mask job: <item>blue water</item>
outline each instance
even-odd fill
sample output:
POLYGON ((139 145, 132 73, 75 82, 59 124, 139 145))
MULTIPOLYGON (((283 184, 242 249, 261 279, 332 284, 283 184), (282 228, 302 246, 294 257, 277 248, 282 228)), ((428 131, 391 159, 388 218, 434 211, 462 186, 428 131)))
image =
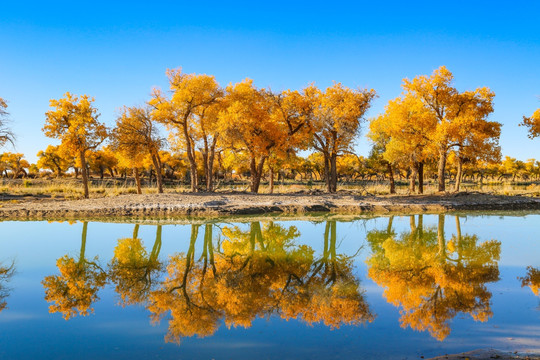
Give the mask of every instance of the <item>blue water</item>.
MULTIPOLYGON (((84 250, 84 258, 99 265, 108 283, 97 291, 99 299, 92 303, 93 312, 87 316, 76 315, 65 321, 61 313, 50 313, 43 282, 45 278, 58 275, 57 260, 67 255, 78 261, 80 257, 84 222, 0 222, 0 260, 5 268, 13 265, 13 273, 0 284, 5 293, 6 308, 0 312, 0 359, 135 359, 367 359, 374 358, 415 359, 490 347, 511 351, 540 351, 540 298, 520 280, 528 275, 527 267, 540 268, 540 253, 538 233, 540 218, 538 214, 518 214, 514 216, 477 215, 459 216, 461 237, 475 236, 480 250, 487 241, 494 241, 496 254, 488 258, 490 271, 496 272, 495 280, 488 280, 481 284, 489 296, 483 303, 491 313, 484 321, 475 320, 469 311, 458 311, 446 321, 450 332, 439 340, 428 330, 422 331, 400 326, 402 305, 389 303, 383 292, 388 284, 378 283, 368 275, 371 260, 377 251, 366 239, 374 231, 386 232, 389 222, 389 217, 368 218, 334 223, 320 219, 316 222, 262 219, 254 224, 245 219, 230 218, 225 222, 212 224, 212 245, 218 258, 219 247, 228 241, 239 243, 247 242, 254 229, 261 228, 262 240, 255 247, 255 253, 265 246, 271 260, 260 263, 267 269, 285 267, 270 249, 275 233, 267 229, 295 230, 296 236, 287 240, 288 252, 308 246, 313 252, 312 270, 325 253, 325 237, 335 245, 335 259, 350 257, 352 277, 358 292, 374 320, 357 325, 342 324, 339 328, 332 328, 322 323, 308 324, 301 318, 282 318, 280 310, 259 312, 247 326, 227 326, 220 317, 216 331, 203 337, 197 335, 181 337, 179 343, 168 341, 170 312, 165 312, 159 324, 151 321, 151 292, 166 288, 180 295, 180 290, 166 286, 166 268, 171 265, 170 255, 189 253, 193 225, 186 221, 161 223, 161 243, 158 258, 162 268, 154 272, 152 287, 139 303, 123 306, 115 284, 108 274, 118 240, 133 237, 134 224, 124 223, 90 222, 86 224, 87 232, 84 250), (226 231, 235 228, 244 234, 244 240, 228 238, 226 231)), ((457 236, 456 218, 453 214, 444 216, 444 233, 439 226, 442 217, 436 215, 422 215, 424 233, 443 234, 451 259, 457 253, 449 243, 451 238, 457 236)), ((403 244, 402 235, 411 234, 411 217, 397 216, 391 219, 391 234, 383 235, 380 240, 403 244)), ((141 223, 137 236, 150 254, 156 239, 157 223, 141 223)), ((193 262, 202 264, 205 229, 204 221, 198 221, 198 235, 195 241, 193 262)), ((233 296, 244 291, 240 284, 228 284, 233 296)), ((243 269, 238 265, 233 276, 238 276, 243 269)), ((418 227, 419 217, 414 216, 414 226, 418 227)), ((304 278, 297 286, 301 288, 307 282, 304 278)), ((378 256, 390 256, 379 250, 378 256)))

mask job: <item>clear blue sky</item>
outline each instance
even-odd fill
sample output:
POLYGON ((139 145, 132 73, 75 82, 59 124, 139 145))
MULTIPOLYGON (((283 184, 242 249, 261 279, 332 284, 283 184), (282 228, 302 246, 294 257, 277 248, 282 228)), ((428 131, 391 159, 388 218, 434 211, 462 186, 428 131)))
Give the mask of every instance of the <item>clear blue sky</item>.
MULTIPOLYGON (((222 86, 249 77, 259 86, 277 90, 302 87, 312 82, 323 88, 337 81, 351 87, 373 87, 379 95, 368 115, 372 117, 382 111, 386 102, 400 94, 401 79, 429 73, 444 64, 454 73, 457 89, 466 90, 486 85, 496 92, 495 111, 491 119, 503 123, 501 142, 504 154, 525 160, 532 157, 540 160, 540 139, 528 140, 525 129, 517 126, 523 115, 531 115, 540 103, 540 0, 504 2, 482 1, 421 2, 299 1, 196 2, 168 1, 141 2, 131 1, 53 2, 3 1, 0 8, 0 96, 8 101, 12 121, 11 125, 17 136, 16 150, 25 153, 30 161, 35 161, 37 152, 55 141, 45 137, 41 131, 49 99, 61 97, 67 91, 77 94, 85 93, 94 96, 103 121, 112 126, 120 106, 140 104, 148 99, 152 86, 167 88, 165 69, 180 67, 186 72, 214 74, 222 86)), ((358 142, 358 151, 366 156, 369 149, 368 140, 362 136, 358 142)))

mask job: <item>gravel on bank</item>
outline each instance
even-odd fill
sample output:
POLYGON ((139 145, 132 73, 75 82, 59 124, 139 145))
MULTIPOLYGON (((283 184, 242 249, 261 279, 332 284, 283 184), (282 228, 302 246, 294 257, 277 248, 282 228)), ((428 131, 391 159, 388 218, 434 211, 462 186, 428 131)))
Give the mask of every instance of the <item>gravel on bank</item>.
POLYGON ((518 359, 523 360, 540 360, 540 355, 536 354, 521 353, 515 352, 507 352, 491 349, 481 349, 477 350, 471 351, 470 352, 448 355, 438 356, 427 360, 456 360, 460 359, 465 360, 486 360, 490 359, 509 360, 514 360, 518 359))
POLYGON ((340 192, 335 194, 314 193, 280 194, 216 193, 147 194, 143 195, 134 194, 78 200, 44 199, 16 199, 4 196, 0 198, 0 219, 16 219, 20 220, 47 219, 115 218, 124 217, 139 218, 156 217, 213 216, 281 213, 286 214, 301 214, 315 212, 323 212, 341 214, 356 214, 373 213, 377 214, 396 213, 443 212, 465 210, 540 210, 540 199, 530 197, 494 195, 478 193, 464 193, 437 195, 391 196, 361 196, 350 193, 340 192))

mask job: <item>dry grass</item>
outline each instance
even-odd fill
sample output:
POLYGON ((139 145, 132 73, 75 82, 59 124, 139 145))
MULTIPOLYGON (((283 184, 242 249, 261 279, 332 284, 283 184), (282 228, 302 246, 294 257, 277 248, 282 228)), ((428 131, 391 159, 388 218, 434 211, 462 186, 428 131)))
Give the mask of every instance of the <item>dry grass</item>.
MULTIPOLYGON (((82 181, 75 179, 38 179, 8 180, 4 179, 0 188, 0 195, 46 197, 62 199, 79 199, 83 197, 82 181)), ((461 192, 480 192, 501 195, 515 195, 540 196, 540 184, 532 183, 502 183, 484 184, 464 183, 461 188, 461 192)), ((124 194, 137 194, 137 189, 133 184, 117 180, 107 180, 90 186, 90 198, 118 196, 124 194)), ((389 195, 389 183, 374 181, 362 184, 338 184, 338 190, 346 191, 363 195, 389 195)), ((275 182, 274 187, 274 194, 287 194, 300 192, 315 191, 324 192, 326 188, 325 184, 320 182, 307 182, 303 184, 286 182, 287 183, 275 182)), ((249 182, 230 184, 218 184, 216 192, 249 192, 249 182)), ((165 193, 182 193, 190 191, 190 186, 182 184, 183 185, 165 186, 165 193)), ((438 193, 437 183, 428 180, 424 185, 424 194, 434 194, 438 193)), ((408 184, 399 181, 396 185, 397 195, 409 195, 408 184)), ((260 185, 260 194, 270 194, 270 187, 266 182, 260 185)), ((142 190, 145 194, 157 193, 155 186, 144 186, 142 190)), ((454 184, 448 183, 447 190, 451 192, 454 184)))

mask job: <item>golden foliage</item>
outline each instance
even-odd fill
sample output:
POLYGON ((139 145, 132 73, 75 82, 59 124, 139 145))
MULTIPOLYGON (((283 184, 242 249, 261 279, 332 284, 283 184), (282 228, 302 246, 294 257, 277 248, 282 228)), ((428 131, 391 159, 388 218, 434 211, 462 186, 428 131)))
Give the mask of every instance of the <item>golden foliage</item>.
POLYGON ((539 108, 529 117, 523 117, 523 121, 518 125, 522 126, 526 126, 528 129, 528 135, 531 139, 536 137, 540 135, 540 108, 539 108))

